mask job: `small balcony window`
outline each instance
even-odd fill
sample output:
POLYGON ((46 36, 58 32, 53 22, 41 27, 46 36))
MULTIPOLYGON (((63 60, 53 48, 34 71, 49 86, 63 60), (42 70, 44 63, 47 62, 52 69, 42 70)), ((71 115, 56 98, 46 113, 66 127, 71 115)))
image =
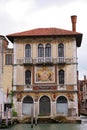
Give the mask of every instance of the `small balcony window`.
POLYGON ((25 75, 25 84, 30 85, 31 83, 31 71, 30 70, 26 70, 25 75))
POLYGON ((64 84, 64 79, 65 77, 64 70, 60 70, 59 73, 59 84, 64 84))
POLYGON ((64 57, 64 44, 62 43, 61 42, 58 46, 58 57, 64 57))
POLYGON ((38 57, 44 57, 44 49, 43 44, 39 44, 38 47, 38 57))
POLYGON ((46 43, 45 52, 45 57, 51 57, 51 44, 49 42, 47 45, 46 43))
POLYGON ((8 65, 12 65, 12 54, 6 54, 5 57, 5 64, 8 65))
POLYGON ((31 45, 29 44, 28 43, 25 47, 25 57, 31 57, 31 45))

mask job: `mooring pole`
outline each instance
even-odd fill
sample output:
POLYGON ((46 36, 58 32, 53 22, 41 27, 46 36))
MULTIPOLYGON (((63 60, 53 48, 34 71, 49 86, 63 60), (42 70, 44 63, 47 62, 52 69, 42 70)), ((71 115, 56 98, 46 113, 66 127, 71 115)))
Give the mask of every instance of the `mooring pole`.
POLYGON ((10 112, 11 124, 12 126, 12 109, 11 107, 10 112))
POLYGON ((2 124, 2 105, 1 103, 1 107, 0 116, 0 124, 2 124))
POLYGON ((37 104, 35 104, 35 126, 37 126, 37 104))
POLYGON ((31 128, 33 128, 33 105, 31 108, 31 128))
POLYGON ((37 126, 37 114, 35 117, 35 126, 37 126))
POLYGON ((8 126, 8 107, 6 107, 6 126, 8 126))

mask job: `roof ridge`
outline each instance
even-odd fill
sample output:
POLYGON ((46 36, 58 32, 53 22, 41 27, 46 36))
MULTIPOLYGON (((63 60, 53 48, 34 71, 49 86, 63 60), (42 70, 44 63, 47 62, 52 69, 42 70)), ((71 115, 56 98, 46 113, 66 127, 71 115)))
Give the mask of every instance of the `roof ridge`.
POLYGON ((6 35, 9 36, 29 36, 42 35, 61 35, 64 34, 62 35, 67 34, 79 34, 79 32, 75 32, 70 30, 63 29, 54 27, 50 27, 48 28, 37 28, 29 30, 24 31, 11 34, 6 35))

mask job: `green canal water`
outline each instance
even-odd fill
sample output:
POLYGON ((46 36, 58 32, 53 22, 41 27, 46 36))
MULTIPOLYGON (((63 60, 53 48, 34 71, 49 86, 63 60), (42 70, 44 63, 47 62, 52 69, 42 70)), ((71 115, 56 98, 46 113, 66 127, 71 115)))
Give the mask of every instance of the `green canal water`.
POLYGON ((37 125, 36 127, 34 123, 33 128, 31 128, 31 124, 17 124, 14 126, 10 128, 6 129, 1 129, 4 130, 87 130, 87 116, 82 116, 80 117, 82 122, 81 124, 61 124, 63 123, 59 124, 37 124, 37 125))
POLYGON ((38 124, 36 127, 34 124, 32 129, 30 124, 18 124, 8 129, 2 129, 5 130, 87 130, 87 124, 85 123, 81 123, 83 124, 38 124))

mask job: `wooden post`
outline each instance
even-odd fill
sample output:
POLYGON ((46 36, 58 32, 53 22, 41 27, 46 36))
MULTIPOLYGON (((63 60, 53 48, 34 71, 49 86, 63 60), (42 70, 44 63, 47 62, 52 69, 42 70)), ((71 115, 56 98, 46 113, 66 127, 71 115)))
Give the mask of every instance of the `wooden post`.
POLYGON ((1 103, 1 107, 0 116, 0 124, 2 124, 2 105, 1 103))
POLYGON ((35 126, 37 126, 37 115, 35 115, 35 126))
POLYGON ((11 107, 10 112, 11 124, 12 126, 12 109, 11 107))
POLYGON ((8 126, 8 107, 6 107, 6 126, 8 126))
POLYGON ((33 128, 33 106, 32 104, 31 111, 31 128, 33 128))
POLYGON ((35 126, 37 126, 37 104, 35 104, 35 126))

